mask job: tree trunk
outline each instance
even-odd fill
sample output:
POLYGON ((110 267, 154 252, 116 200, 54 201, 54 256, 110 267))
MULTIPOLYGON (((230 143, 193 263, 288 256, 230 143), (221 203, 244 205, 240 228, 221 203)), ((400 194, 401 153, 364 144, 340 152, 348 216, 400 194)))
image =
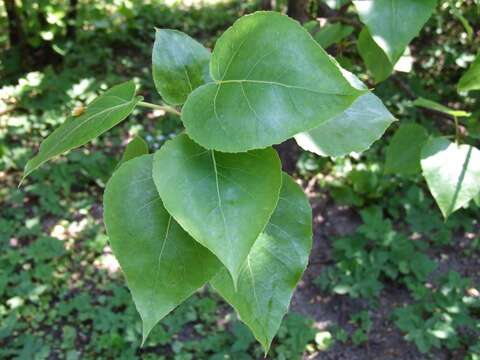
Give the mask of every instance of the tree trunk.
POLYGON ((69 7, 66 16, 67 29, 66 34, 67 39, 72 40, 74 41, 76 37, 76 24, 78 5, 78 0, 70 0, 69 5, 69 7))
POLYGON ((23 47, 25 43, 25 40, 22 25, 22 20, 18 12, 15 4, 15 0, 6 0, 4 1, 7 14, 9 31, 9 37, 10 47, 17 46, 23 47))
POLYGON ((309 19, 308 10, 308 6, 309 0, 288 0, 288 7, 287 14, 291 17, 303 23, 309 19))

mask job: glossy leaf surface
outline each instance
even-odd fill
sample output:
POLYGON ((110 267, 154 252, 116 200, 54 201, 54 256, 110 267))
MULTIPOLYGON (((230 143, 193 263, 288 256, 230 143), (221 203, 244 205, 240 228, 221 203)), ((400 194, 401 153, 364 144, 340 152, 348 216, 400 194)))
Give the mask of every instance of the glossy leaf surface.
POLYGON ((312 245, 311 209, 307 199, 302 190, 288 175, 284 174, 282 188, 278 204, 265 230, 258 238, 241 270, 236 292, 227 271, 222 270, 212 279, 211 283, 221 296, 235 308, 243 322, 247 324, 267 352, 274 337, 288 308, 295 287, 307 265, 309 253, 312 245))
POLYGON ((91 140, 105 132, 123 120, 132 112, 136 105, 141 99, 141 97, 135 97, 135 85, 133 81, 129 81, 113 87, 98 97, 88 105, 84 113, 79 116, 71 116, 42 142, 38 154, 27 163, 24 170, 24 178, 41 165, 56 156, 85 144, 91 140))
POLYGON ((460 79, 458 86, 458 91, 463 91, 480 90, 480 52, 474 61, 460 79))
POLYGON ((281 14, 272 12, 258 12, 241 18, 219 38, 212 55, 210 69, 214 82, 200 87, 189 96, 182 112, 182 118, 189 136, 205 148, 228 152, 241 152, 282 142, 297 133, 311 129, 342 112, 352 104, 354 100, 364 92, 352 87, 344 77, 336 64, 299 23, 281 14))
POLYGON ((443 138, 435 138, 430 140, 424 145, 421 155, 422 158, 421 163, 423 174, 430 190, 445 218, 458 209, 467 205, 480 191, 480 151, 476 148, 469 145, 458 145, 443 138))
POLYGON ((423 126, 413 123, 401 125, 399 128, 391 139, 386 151, 385 173, 407 176, 416 174, 421 171, 420 161, 421 155, 421 150, 428 138, 427 130, 423 126))
POLYGON ((197 87, 207 82, 211 81, 209 71, 210 52, 201 44, 187 35, 177 30, 157 29, 152 54, 152 69, 154 82, 158 92, 167 103, 174 105, 183 104, 186 100, 188 95, 197 87))
POLYGON ((127 145, 120 161, 117 166, 118 167, 125 162, 137 157, 148 154, 149 150, 148 149, 148 145, 144 139, 139 136, 135 136, 127 145))
POLYGON ((236 154, 220 153, 202 148, 183 133, 167 143, 155 154, 153 177, 159 193, 167 210, 195 240, 209 249, 220 259, 236 281, 241 267, 255 241, 267 223, 277 203, 281 184, 281 169, 279 157, 272 148, 236 154))
POLYGON ((388 111, 379 98, 371 93, 360 96, 345 112, 325 122, 315 129, 295 135, 295 139, 302 148, 322 156, 330 156, 334 157, 343 156, 353 152, 360 152, 364 151, 370 147, 372 143, 379 139, 385 131, 395 119, 392 114, 388 111))
POLYGON ((430 17, 437 4, 437 0, 359 0, 353 2, 358 12, 360 19, 367 27, 373 39, 384 52, 392 64, 395 64, 402 55, 406 47, 413 38, 417 36, 423 26, 430 17))
POLYGON ((417 98, 412 104, 419 107, 423 107, 428 109, 437 111, 454 117, 467 117, 471 115, 471 114, 465 111, 461 110, 456 110, 452 109, 434 101, 423 98, 417 98))
POLYGON ((121 266, 136 306, 143 320, 143 338, 144 341, 156 323, 203 285, 221 268, 220 262, 206 249, 188 235, 168 213, 163 206, 152 179, 152 171, 153 155, 144 155, 127 162, 118 169, 107 184, 104 196, 104 219, 112 249, 121 266))

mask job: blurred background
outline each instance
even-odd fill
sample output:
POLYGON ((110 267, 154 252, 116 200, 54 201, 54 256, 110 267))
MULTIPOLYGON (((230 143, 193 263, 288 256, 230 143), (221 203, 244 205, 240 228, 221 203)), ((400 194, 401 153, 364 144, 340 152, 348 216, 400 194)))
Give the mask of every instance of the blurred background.
MULTIPOLYGON (((140 349, 141 323, 110 247, 102 221, 102 191, 129 140, 137 134, 146 139, 152 152, 182 129, 178 118, 155 111, 138 109, 124 122, 82 149, 76 150, 41 167, 18 189, 24 163, 37 151, 40 141, 65 120, 75 106, 85 104, 111 85, 134 78, 147 102, 160 103, 151 75, 150 63, 155 27, 180 29, 212 49, 218 36, 240 16, 262 9, 284 12, 313 28, 338 23, 349 27, 343 35, 317 39, 342 65, 365 81, 402 123, 417 122, 433 133, 451 132, 452 120, 438 113, 411 106, 412 99, 423 96, 455 108, 464 109, 474 114, 462 123, 461 129, 480 139, 480 97, 477 91, 461 97, 455 90, 459 78, 473 60, 480 44, 480 13, 478 0, 440 1, 437 10, 410 47, 402 68, 387 80, 375 86, 355 47, 361 24, 349 0, 166 1, 105 0, 0 0, 0 359, 240 359, 263 359, 263 352, 246 327, 237 318, 234 312, 207 286, 157 325, 144 347, 140 349)), ((405 177, 384 174, 385 148, 399 124, 394 124, 368 152, 335 159, 323 158, 302 150, 291 140, 277 147, 285 168, 304 187, 314 210, 314 244, 309 267, 293 298, 292 305, 273 344, 268 359, 480 359, 480 265, 479 206, 474 203, 444 221, 420 175, 405 177)))

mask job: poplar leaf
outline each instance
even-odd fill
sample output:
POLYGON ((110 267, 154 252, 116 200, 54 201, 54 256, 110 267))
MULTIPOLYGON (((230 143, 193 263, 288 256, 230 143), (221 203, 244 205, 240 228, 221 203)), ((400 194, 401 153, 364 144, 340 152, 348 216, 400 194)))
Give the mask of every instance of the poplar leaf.
POLYGON ((236 290, 226 270, 221 270, 211 281, 212 286, 219 292, 221 296, 235 308, 243 322, 247 324, 257 339, 262 345, 267 354, 272 340, 279 328, 283 317, 287 312, 293 292, 307 265, 312 242, 311 210, 308 200, 302 190, 288 175, 284 174, 282 188, 278 204, 267 226, 257 240, 241 269, 236 290))
POLYGON ((155 153, 153 175, 156 186, 166 209, 185 230, 197 241, 216 255, 229 271, 235 283, 240 270, 253 244, 266 225, 276 206, 281 186, 281 165, 277 153, 271 148, 235 154, 217 152, 205 149, 192 141, 187 135, 183 134, 171 140, 155 153))

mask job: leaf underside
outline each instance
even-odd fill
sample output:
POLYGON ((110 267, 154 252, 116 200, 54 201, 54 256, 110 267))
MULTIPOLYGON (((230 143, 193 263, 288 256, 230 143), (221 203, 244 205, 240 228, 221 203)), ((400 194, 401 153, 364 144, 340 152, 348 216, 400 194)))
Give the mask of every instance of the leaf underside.
POLYGON ((458 209, 467 205, 480 191, 480 151, 476 148, 469 145, 458 145, 443 138, 435 138, 430 140, 424 145, 421 155, 421 166, 430 191, 435 199, 445 218, 458 209))

